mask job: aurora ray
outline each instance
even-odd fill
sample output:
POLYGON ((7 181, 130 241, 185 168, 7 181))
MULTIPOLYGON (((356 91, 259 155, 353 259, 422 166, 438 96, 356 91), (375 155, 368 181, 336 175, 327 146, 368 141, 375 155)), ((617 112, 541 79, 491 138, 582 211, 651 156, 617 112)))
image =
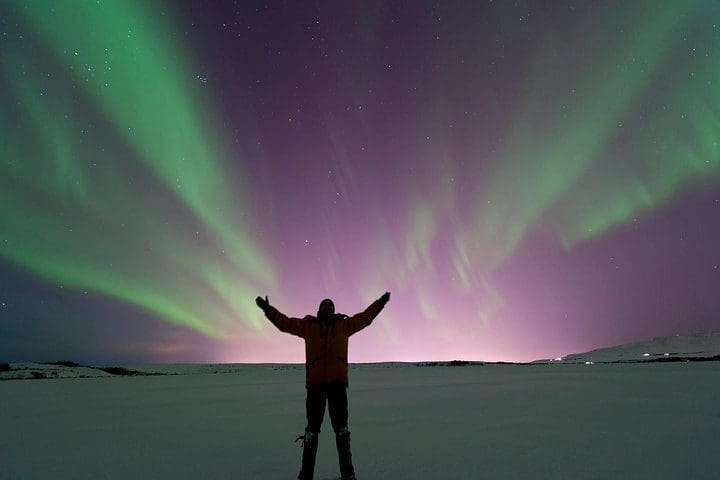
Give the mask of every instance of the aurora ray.
POLYGON ((14 11, 40 34, 35 43, 19 42, 3 56, 3 82, 14 95, 3 107, 3 144, 9 146, 4 160, 3 219, 10 235, 1 254, 9 259, 55 281, 82 289, 91 289, 136 303, 174 322, 195 328, 208 335, 226 335, 236 330, 240 318, 257 327, 257 315, 249 301, 238 301, 238 292, 250 291, 249 286, 273 285, 273 267, 240 220, 248 209, 249 196, 239 194, 239 178, 229 185, 223 155, 229 154, 212 125, 212 115, 199 106, 207 101, 187 79, 190 60, 184 57, 181 44, 173 39, 159 10, 139 2, 61 3, 50 9, 37 2, 13 2, 14 11), (23 60, 47 45, 58 73, 48 76, 36 63, 23 60), (112 132, 91 140, 83 133, 108 123, 112 132), (196 218, 196 224, 188 228, 177 221, 179 216, 196 218), (75 91, 81 100, 70 104, 64 91, 75 91), (159 191, 164 200, 148 196, 147 187, 159 191), (32 193, 40 195, 47 207, 30 200, 32 193), (118 146, 111 150, 104 146, 103 141, 118 146), (158 180, 149 180, 147 167, 158 180))

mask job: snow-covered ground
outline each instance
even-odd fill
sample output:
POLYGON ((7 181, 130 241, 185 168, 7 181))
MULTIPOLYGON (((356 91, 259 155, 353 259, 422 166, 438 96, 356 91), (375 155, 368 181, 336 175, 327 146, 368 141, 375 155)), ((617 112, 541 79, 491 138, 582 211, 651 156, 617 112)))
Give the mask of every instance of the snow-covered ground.
MULTIPOLYGON (((419 367, 411 364, 352 365, 349 405, 354 462, 360 480, 443 479, 717 479, 720 468, 720 362, 605 364, 472 365, 419 367)), ((156 376, 112 376, 99 370, 98 377, 0 381, 0 479, 294 479, 299 471, 301 448, 292 442, 304 429, 304 373, 302 365, 153 365, 130 368, 171 374, 156 376)), ((327 416, 320 437, 316 478, 322 480, 337 478, 338 467, 332 429, 327 416)))

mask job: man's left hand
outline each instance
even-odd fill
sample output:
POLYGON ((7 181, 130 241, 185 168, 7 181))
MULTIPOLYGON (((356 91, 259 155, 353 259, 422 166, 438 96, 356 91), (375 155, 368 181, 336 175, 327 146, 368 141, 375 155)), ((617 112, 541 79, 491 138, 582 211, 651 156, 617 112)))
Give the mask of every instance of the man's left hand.
POLYGON ((259 295, 256 299, 256 303, 258 307, 259 307, 264 311, 270 306, 267 295, 264 299, 261 297, 259 295))

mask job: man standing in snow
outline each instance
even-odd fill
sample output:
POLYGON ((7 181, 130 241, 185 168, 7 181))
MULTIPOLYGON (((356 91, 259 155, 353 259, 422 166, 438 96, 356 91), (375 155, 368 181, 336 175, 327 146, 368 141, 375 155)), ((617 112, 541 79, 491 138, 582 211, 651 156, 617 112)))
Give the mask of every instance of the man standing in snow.
POLYGON ((389 300, 391 294, 387 292, 362 312, 350 317, 335 313, 334 303, 328 298, 321 302, 316 317, 308 315, 301 319, 288 317, 269 304, 268 298, 257 297, 256 302, 268 318, 280 331, 301 337, 305 342, 306 364, 306 407, 307 425, 304 436, 300 436, 296 441, 303 439, 303 449, 302 466, 298 476, 299 480, 312 480, 318 443, 318 436, 323 419, 327 400, 331 421, 335 434, 342 480, 356 480, 350 449, 350 433, 348 429, 347 393, 348 381, 348 337, 370 325, 389 300))

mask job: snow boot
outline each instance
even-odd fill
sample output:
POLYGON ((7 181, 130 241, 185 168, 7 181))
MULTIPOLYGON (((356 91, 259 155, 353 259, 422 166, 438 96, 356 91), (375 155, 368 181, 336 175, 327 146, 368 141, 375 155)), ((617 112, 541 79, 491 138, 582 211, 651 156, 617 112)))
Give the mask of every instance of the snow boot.
POLYGON ((299 436, 294 442, 303 439, 303 447, 302 464, 301 469, 298 475, 298 480, 313 480, 315 463, 318 446, 318 433, 314 433, 306 430, 304 435, 299 436))
POLYGON ((335 432, 336 434, 336 443, 338 452, 339 464, 341 476, 341 480, 356 480, 354 469, 352 462, 352 457, 350 449, 350 433, 346 427, 335 432))

